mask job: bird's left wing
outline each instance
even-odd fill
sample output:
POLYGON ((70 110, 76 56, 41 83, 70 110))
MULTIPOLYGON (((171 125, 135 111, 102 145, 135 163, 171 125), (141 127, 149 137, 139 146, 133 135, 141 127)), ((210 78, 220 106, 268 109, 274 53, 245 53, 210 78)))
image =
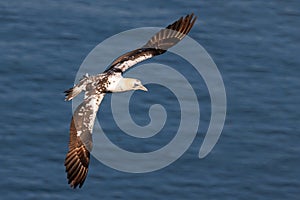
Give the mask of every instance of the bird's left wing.
POLYGON ((86 97, 82 103, 78 106, 73 115, 72 120, 70 126, 70 133, 69 150, 66 156, 65 161, 65 165, 67 174, 68 182, 72 188, 76 188, 77 186, 82 187, 87 175, 90 158, 90 152, 92 149, 92 132, 97 112, 100 104, 106 93, 101 93, 99 94, 93 94, 86 97))
POLYGON ((191 14, 181 18, 168 26, 164 29, 161 30, 152 37, 143 47, 124 54, 116 59, 105 72, 110 71, 121 72, 125 72, 129 68, 140 62, 155 56, 162 54, 167 50, 178 43, 180 41, 187 35, 193 26, 196 20, 195 14, 191 14))

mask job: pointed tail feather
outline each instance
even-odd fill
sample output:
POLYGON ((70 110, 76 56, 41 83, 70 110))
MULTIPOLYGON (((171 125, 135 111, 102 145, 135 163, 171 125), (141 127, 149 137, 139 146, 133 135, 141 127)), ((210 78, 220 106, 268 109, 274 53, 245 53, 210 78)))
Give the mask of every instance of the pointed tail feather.
POLYGON ((69 89, 65 91, 64 90, 65 96, 65 101, 69 101, 71 100, 79 94, 82 90, 82 88, 77 86, 77 85, 75 86, 74 87, 69 89))
POLYGON ((87 90, 86 89, 86 86, 89 82, 89 78, 88 74, 84 75, 83 77, 78 84, 71 88, 65 91, 64 90, 65 96, 65 101, 69 101, 71 100, 83 91, 87 90))

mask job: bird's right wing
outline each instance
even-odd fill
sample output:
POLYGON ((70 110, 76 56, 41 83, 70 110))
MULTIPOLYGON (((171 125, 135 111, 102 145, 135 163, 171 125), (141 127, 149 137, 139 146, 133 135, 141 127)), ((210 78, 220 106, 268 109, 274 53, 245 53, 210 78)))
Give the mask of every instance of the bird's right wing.
POLYGON ((181 17, 180 19, 169 25, 164 29, 161 30, 152 37, 143 47, 124 54, 116 59, 105 72, 110 71, 121 72, 125 72, 129 68, 133 66, 138 63, 157 55, 163 54, 167 50, 178 43, 180 41, 187 35, 193 26, 196 20, 195 14, 191 14, 184 17, 185 18, 181 17))
POLYGON ((67 174, 68 182, 72 188, 76 188, 77 186, 82 187, 87 175, 90 158, 90 152, 92 149, 92 132, 97 112, 100 104, 106 93, 101 93, 99 94, 93 94, 86 97, 82 103, 78 106, 73 115, 72 120, 70 126, 70 133, 69 150, 66 156, 65 160, 65 164, 67 174))

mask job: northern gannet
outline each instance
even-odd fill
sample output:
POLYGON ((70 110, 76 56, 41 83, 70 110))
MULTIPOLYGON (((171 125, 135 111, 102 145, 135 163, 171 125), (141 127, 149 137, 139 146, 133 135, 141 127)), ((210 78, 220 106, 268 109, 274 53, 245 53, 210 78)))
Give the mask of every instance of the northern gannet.
POLYGON ((76 188, 79 184, 79 188, 81 188, 87 176, 90 157, 90 153, 92 149, 92 132, 97 112, 100 104, 106 93, 115 92, 123 92, 133 90, 140 90, 147 91, 147 88, 143 86, 140 80, 129 78, 123 78, 122 74, 128 69, 138 63, 155 56, 165 53, 168 49, 176 44, 184 38, 190 31, 196 20, 196 16, 194 14, 190 14, 181 18, 155 34, 145 45, 140 48, 124 54, 113 61, 111 65, 103 73, 93 76, 85 75, 76 85, 65 92, 66 94, 65 100, 70 101, 80 93, 83 91, 85 92, 84 100, 76 109, 73 115, 70 126, 70 132, 69 149, 65 159, 65 165, 67 174, 68 182, 72 188, 76 188))

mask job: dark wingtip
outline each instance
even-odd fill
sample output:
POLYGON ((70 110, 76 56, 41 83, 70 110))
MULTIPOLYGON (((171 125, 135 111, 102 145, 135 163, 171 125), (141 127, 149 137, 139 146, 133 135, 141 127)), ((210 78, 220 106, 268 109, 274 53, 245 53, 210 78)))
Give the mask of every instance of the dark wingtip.
POLYGON ((69 88, 68 90, 64 91, 65 95, 65 101, 68 101, 72 98, 73 88, 69 88))
POLYGON ((64 165, 67 173, 67 178, 69 186, 74 189, 82 187, 87 177, 88 172, 88 168, 90 156, 90 154, 83 144, 82 143, 83 146, 78 147, 68 152, 65 159, 64 165))

